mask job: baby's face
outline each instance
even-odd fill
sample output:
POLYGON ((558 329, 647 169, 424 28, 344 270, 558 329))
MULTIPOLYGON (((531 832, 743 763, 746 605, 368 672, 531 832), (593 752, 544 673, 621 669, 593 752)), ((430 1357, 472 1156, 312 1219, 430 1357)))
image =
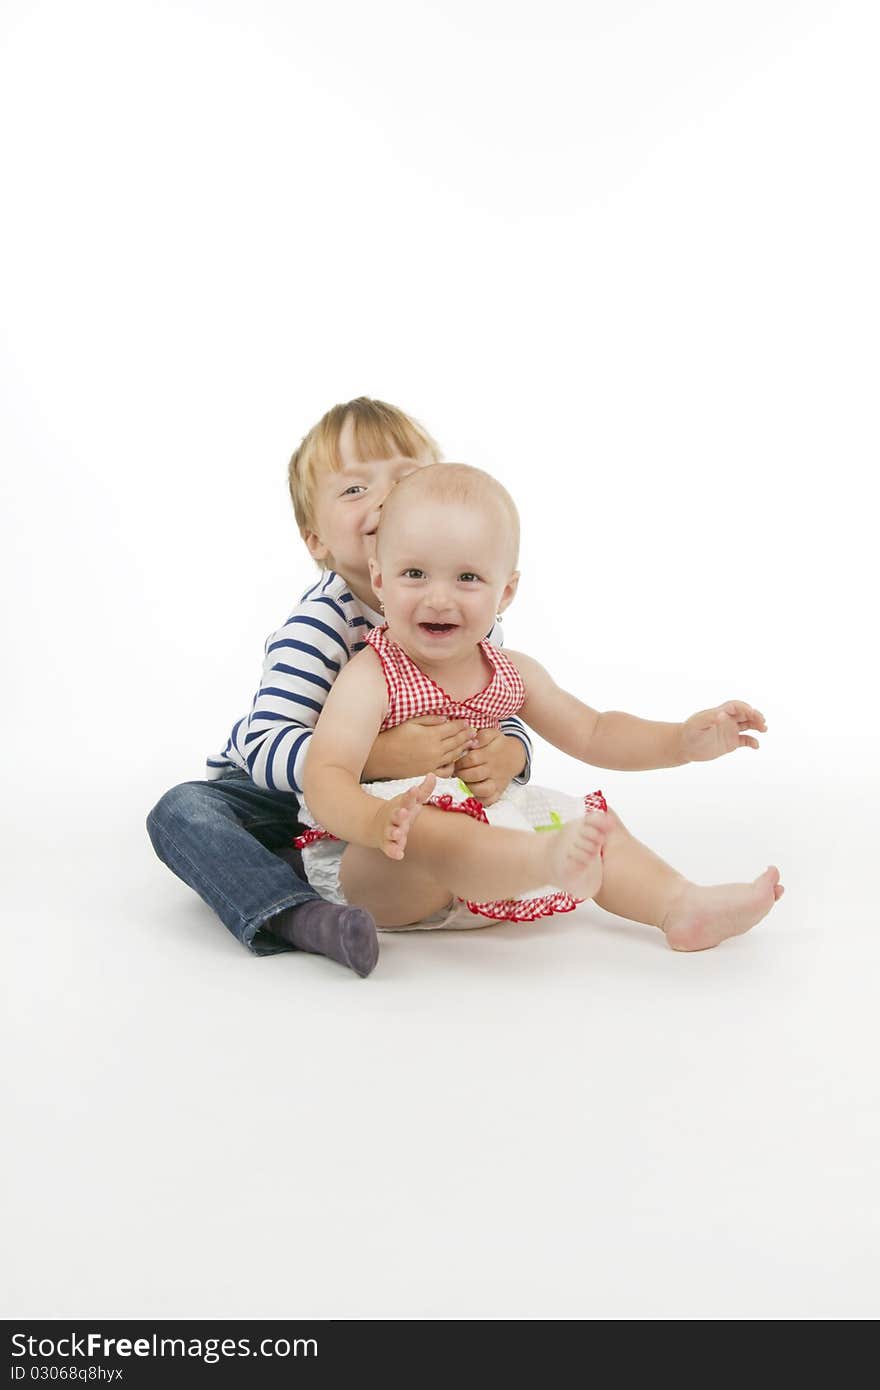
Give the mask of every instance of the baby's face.
POLYGON ((503 508, 491 498, 482 503, 426 499, 404 509, 383 527, 378 556, 371 566, 374 589, 383 602, 390 633, 415 660, 433 664, 459 659, 489 634, 497 615, 513 597, 518 577, 512 570, 511 542, 503 508))
POLYGON ((341 464, 339 471, 326 470, 318 477, 315 500, 315 530, 307 534, 306 542, 313 557, 321 563, 331 564, 372 607, 375 603, 370 587, 369 562, 375 552, 375 535, 384 502, 395 484, 403 477, 431 461, 427 453, 416 459, 395 454, 384 458, 366 461, 359 458, 354 446, 350 421, 346 421, 340 434, 339 453, 341 464))

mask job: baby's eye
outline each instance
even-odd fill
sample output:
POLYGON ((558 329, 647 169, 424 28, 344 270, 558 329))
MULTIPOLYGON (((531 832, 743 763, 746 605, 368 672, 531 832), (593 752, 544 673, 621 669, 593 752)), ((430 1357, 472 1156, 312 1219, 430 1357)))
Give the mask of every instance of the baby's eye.
POLYGON ((411 579, 420 579, 424 577, 424 572, 420 569, 414 567, 410 567, 403 572, 403 577, 411 579))
POLYGON ((352 485, 343 492, 342 496, 352 495, 366 490, 362 485, 352 485))
POLYGON ((463 572, 458 577, 460 581, 468 583, 479 582, 479 576, 472 572, 463 572))

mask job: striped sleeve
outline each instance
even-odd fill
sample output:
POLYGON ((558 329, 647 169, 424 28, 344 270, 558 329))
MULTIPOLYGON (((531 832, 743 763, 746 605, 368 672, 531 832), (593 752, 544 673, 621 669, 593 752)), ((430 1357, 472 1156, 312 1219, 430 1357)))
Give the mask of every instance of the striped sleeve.
MULTIPOLYGON (((501 721, 500 726, 506 736, 517 738, 523 745, 526 757, 525 765, 521 773, 513 779, 516 783, 525 784, 529 782, 531 774, 532 747, 526 726, 514 715, 501 721)), ((487 640, 496 646, 503 647, 504 639, 503 628, 499 618, 487 636, 487 640)))
POLYGON ((301 602, 287 620, 267 641, 262 680, 249 715, 236 729, 233 740, 254 782, 267 789, 301 794, 305 759, 311 736, 332 684, 349 657, 348 615, 338 599, 316 587, 301 602))
POLYGON ((532 747, 526 727, 518 718, 512 716, 501 721, 500 727, 506 736, 516 738, 522 743, 526 756, 526 761, 522 772, 513 779, 516 783, 525 784, 530 780, 531 772, 532 747))

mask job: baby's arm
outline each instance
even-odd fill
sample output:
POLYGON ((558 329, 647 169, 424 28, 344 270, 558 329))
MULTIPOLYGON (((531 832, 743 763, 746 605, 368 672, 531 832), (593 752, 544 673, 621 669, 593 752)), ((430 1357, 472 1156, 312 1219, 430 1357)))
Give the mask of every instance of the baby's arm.
POLYGON ((618 711, 599 713, 556 685, 549 673, 537 662, 521 653, 507 652, 521 673, 527 693, 521 715, 537 733, 561 750, 591 765, 616 770, 646 770, 680 766, 692 761, 710 760, 739 747, 759 747, 757 740, 741 732, 749 728, 767 731, 763 716, 743 701, 731 701, 714 709, 699 712, 683 723, 652 722, 618 711))
POLYGON ((387 687, 379 659, 369 647, 353 658, 339 675, 328 696, 320 719, 312 737, 304 775, 304 792, 309 809, 317 821, 337 837, 368 848, 378 848, 391 858, 402 858, 407 827, 433 789, 434 777, 426 778, 422 786, 390 801, 371 796, 360 788, 360 777, 387 707, 387 687))

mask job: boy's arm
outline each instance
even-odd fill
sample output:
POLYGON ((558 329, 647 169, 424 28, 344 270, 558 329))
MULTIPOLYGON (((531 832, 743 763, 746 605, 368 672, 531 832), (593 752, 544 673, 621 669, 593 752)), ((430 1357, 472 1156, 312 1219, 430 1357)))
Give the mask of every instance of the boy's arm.
POLYGON ((507 780, 514 780, 522 784, 528 783, 531 773, 532 746, 526 728, 519 718, 512 716, 501 722, 500 728, 505 740, 501 754, 503 769, 509 774, 507 780))
POLYGON ((507 652, 520 671, 527 691, 522 715, 538 733, 563 751, 594 766, 618 770, 646 770, 678 766, 691 762, 711 760, 742 747, 759 748, 758 741, 744 731, 751 729, 766 732, 767 726, 762 714, 744 701, 732 700, 720 706, 698 712, 682 723, 651 722, 619 711, 597 712, 558 687, 541 665, 523 654, 507 652))
POLYGON ((362 774, 363 780, 391 780, 424 775, 430 771, 439 777, 453 777, 456 763, 467 750, 475 745, 476 736, 472 727, 467 720, 449 720, 441 715, 425 715, 415 717, 393 728, 378 734, 369 754, 362 774))
POLYGON ((524 783, 529 781, 531 744, 526 745, 519 736, 508 732, 503 722, 500 728, 486 728, 478 731, 473 749, 462 756, 455 765, 455 773, 484 805, 492 805, 498 800, 513 779, 524 783))
POLYGON ((282 626, 266 642, 262 680, 249 715, 233 730, 233 740, 246 761, 251 778, 261 787, 302 795, 305 757, 314 729, 332 684, 349 660, 348 619, 343 607, 321 591, 305 597, 282 626))
POLYGON ((319 723, 311 739, 305 773, 304 793, 310 811, 318 823, 341 839, 370 847, 381 847, 383 812, 387 811, 388 803, 371 796, 360 788, 360 778, 387 706, 387 688, 380 662, 371 649, 365 649, 354 657, 340 674, 327 697, 319 723))
MULTIPOLYGON (((488 741, 489 730, 482 735, 478 746, 484 749, 483 767, 457 769, 484 804, 490 804, 499 797, 511 780, 524 784, 529 782, 531 774, 532 747, 525 724, 514 715, 501 721, 500 729, 505 742, 488 741), (471 777, 466 776, 469 769, 471 777)), ((502 623, 499 616, 485 639, 497 647, 504 647, 504 636, 502 623)))

